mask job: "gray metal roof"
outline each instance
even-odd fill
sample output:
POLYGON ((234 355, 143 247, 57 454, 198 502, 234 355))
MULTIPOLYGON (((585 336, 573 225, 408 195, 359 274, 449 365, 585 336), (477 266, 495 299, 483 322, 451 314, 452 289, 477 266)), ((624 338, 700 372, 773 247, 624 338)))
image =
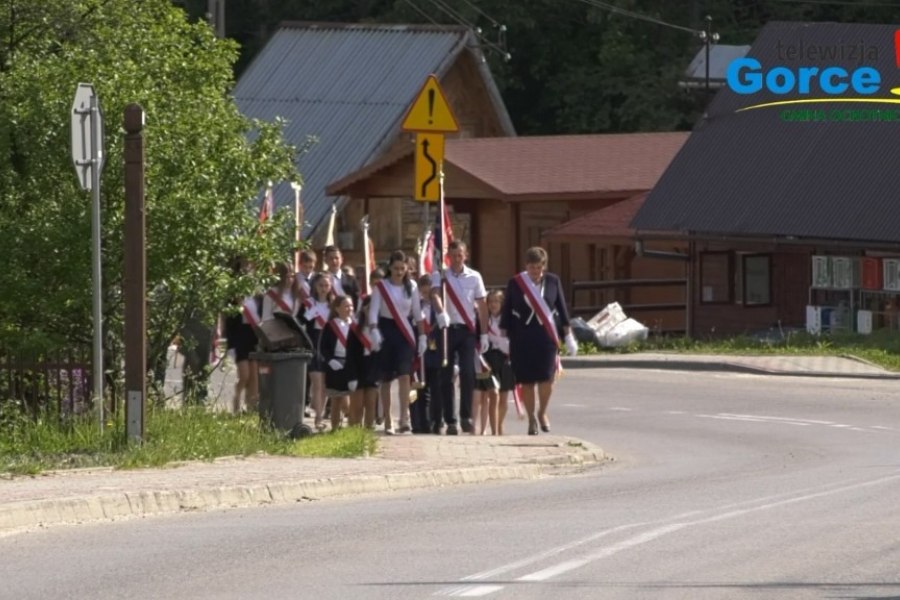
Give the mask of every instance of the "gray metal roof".
POLYGON ((890 90, 900 84, 900 73, 895 62, 894 34, 897 26, 825 23, 770 23, 761 30, 748 55, 759 60, 765 70, 778 66, 824 68, 837 65, 851 72, 860 65, 874 67, 881 73, 882 85, 876 94, 864 96, 850 92, 821 100, 826 96, 814 81, 809 94, 776 94, 766 91, 743 95, 722 87, 710 105, 707 113, 670 164, 630 225, 644 231, 676 231, 697 234, 722 234, 751 237, 844 240, 863 245, 900 242, 900 211, 897 207, 900 184, 900 153, 896 150, 900 134, 900 108, 890 90), (742 109, 770 102, 800 100, 804 103, 742 109), (805 116, 825 117, 825 121, 793 121, 787 119, 805 116), (831 115, 864 118, 869 120, 833 121, 831 115), (893 116, 895 120, 870 120, 875 114, 893 116), (860 45, 867 56, 860 59, 860 45), (823 57, 826 53, 845 56, 823 57))
MULTIPOLYGON (((328 216, 333 200, 324 193, 327 184, 363 166, 388 147, 398 133, 400 121, 429 74, 443 75, 463 49, 478 53, 473 33, 463 27, 324 23, 284 23, 242 75, 235 88, 234 97, 241 112, 249 117, 270 121, 279 116, 289 121, 285 130, 286 140, 301 147, 309 135, 319 138, 307 153, 299 157, 297 167, 304 179, 302 194, 305 221, 309 224, 303 235, 313 232, 328 216)), ((286 183, 275 188, 275 201, 278 206, 293 204, 293 192, 286 183)), ((487 71, 489 89, 496 89, 487 71)))

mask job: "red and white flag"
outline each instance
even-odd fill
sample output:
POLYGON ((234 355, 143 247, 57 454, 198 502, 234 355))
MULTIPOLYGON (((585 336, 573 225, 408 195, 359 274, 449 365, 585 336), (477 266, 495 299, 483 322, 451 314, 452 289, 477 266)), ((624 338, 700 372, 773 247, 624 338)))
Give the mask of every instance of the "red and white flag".
POLYGON ((259 218, 259 222, 262 223, 268 220, 274 212, 274 198, 272 184, 269 182, 262 205, 260 209, 259 218))

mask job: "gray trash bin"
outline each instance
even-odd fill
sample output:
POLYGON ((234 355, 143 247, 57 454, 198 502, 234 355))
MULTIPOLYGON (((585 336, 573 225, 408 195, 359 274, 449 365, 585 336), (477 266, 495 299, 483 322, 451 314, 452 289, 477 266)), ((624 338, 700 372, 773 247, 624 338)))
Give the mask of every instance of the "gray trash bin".
POLYGON ((257 362, 259 389, 259 411, 261 422, 286 433, 294 439, 311 434, 311 429, 303 423, 303 413, 305 401, 305 387, 308 364, 312 357, 312 352, 302 350, 282 352, 255 352, 250 354, 250 359, 257 362))
POLYGON ((312 434, 312 429, 303 424, 303 414, 306 397, 307 366, 313 356, 313 346, 304 329, 292 315, 276 313, 273 320, 263 322, 257 330, 259 345, 258 351, 250 353, 249 358, 257 362, 260 419, 263 424, 281 430, 294 439, 312 434))

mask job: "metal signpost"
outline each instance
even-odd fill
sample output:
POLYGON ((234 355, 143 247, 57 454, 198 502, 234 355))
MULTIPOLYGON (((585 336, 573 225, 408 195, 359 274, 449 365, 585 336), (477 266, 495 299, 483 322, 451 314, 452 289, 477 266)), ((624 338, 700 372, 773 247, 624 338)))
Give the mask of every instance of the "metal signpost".
POLYGON ((81 187, 92 192, 92 240, 93 334, 93 392, 98 408, 101 430, 104 424, 103 387, 102 323, 101 276, 101 252, 100 173, 103 167, 103 118, 99 103, 92 84, 78 83, 72 107, 71 128, 72 158, 81 187))

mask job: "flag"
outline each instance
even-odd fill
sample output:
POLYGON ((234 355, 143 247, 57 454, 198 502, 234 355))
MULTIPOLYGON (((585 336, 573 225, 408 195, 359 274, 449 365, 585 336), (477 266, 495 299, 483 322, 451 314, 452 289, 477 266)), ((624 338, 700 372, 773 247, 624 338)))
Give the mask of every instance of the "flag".
POLYGON ((332 206, 327 229, 326 231, 325 246, 335 246, 335 231, 336 213, 337 211, 335 202, 332 206))
POLYGON ((420 274, 428 274, 433 272, 434 264, 434 253, 435 249, 433 231, 426 231, 420 245, 419 252, 418 270, 420 274))
POLYGON ((452 224, 449 215, 446 204, 443 204, 443 210, 438 212, 437 220, 433 236, 433 246, 435 250, 443 259, 444 268, 449 266, 449 259, 446 255, 448 246, 453 240, 452 224))
POLYGON ((262 223, 268 220, 274 212, 274 201, 272 183, 269 182, 259 214, 259 222, 262 223))

